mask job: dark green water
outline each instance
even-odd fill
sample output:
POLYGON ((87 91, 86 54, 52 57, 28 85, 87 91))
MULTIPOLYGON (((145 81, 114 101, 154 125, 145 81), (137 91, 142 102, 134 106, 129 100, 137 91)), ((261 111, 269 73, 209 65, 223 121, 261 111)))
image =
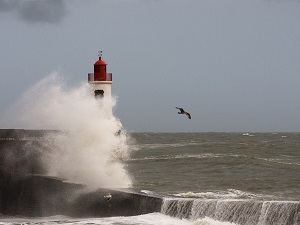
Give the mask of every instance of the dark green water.
POLYGON ((178 133, 133 133, 132 137, 135 142, 131 146, 134 150, 131 159, 128 163, 128 169, 134 180, 134 187, 139 189, 168 194, 175 194, 179 196, 205 198, 246 198, 268 200, 299 200, 300 196, 300 133, 178 133))

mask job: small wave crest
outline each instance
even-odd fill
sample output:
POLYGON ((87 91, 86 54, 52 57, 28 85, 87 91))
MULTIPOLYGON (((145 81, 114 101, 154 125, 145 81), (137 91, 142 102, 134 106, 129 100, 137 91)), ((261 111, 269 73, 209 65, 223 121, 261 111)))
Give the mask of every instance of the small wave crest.
POLYGON ((205 217, 201 219, 199 219, 193 222, 193 225, 237 225, 234 223, 221 221, 215 220, 209 217, 205 217))
POLYGON ((161 160, 180 159, 190 159, 194 158, 196 159, 213 158, 232 157, 236 158, 239 157, 246 157, 242 155, 228 154, 220 154, 208 153, 205 153, 201 154, 184 154, 168 155, 150 156, 141 158, 129 159, 133 161, 152 160, 161 160))
POLYGON ((218 191, 200 192, 196 193, 192 192, 190 192, 174 194, 174 196, 178 197, 191 198, 195 198, 214 199, 257 199, 268 198, 272 198, 272 196, 266 195, 253 194, 248 192, 246 192, 239 190, 231 189, 226 190, 228 191, 218 191))
POLYGON ((247 136, 252 137, 256 135, 251 134, 250 135, 247 131, 246 133, 242 133, 242 136, 247 136))

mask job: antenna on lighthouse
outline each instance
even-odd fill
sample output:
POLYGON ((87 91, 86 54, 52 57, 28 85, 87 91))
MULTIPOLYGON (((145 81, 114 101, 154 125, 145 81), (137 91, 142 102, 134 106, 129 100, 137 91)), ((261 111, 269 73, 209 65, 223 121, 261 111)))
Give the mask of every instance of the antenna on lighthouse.
POLYGON ((102 58, 102 51, 98 51, 98 54, 99 58, 102 58))

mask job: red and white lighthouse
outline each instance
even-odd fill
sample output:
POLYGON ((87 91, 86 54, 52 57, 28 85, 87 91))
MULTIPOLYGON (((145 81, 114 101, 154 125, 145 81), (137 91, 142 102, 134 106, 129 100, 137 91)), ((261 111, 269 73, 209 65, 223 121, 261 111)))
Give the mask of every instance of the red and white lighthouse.
POLYGON ((99 52, 99 57, 98 61, 95 62, 94 67, 94 73, 88 73, 88 82, 91 86, 95 97, 103 99, 103 102, 106 103, 107 107, 110 107, 110 114, 112 114, 112 104, 111 99, 112 91, 112 73, 107 73, 106 66, 108 65, 102 59, 102 51, 99 52))

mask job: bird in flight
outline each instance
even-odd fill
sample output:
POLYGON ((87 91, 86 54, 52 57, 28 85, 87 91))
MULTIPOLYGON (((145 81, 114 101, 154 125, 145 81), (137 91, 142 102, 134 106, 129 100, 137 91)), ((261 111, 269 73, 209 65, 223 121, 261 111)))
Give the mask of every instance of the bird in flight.
POLYGON ((187 115, 188 118, 191 119, 191 117, 190 113, 189 113, 185 111, 184 110, 183 108, 175 107, 177 109, 181 111, 177 113, 179 114, 183 114, 187 115))
POLYGON ((105 197, 104 195, 104 197, 106 201, 107 202, 111 200, 112 196, 109 192, 105 197))

